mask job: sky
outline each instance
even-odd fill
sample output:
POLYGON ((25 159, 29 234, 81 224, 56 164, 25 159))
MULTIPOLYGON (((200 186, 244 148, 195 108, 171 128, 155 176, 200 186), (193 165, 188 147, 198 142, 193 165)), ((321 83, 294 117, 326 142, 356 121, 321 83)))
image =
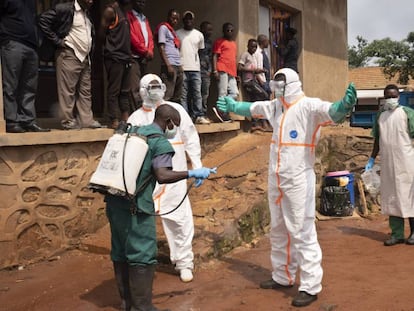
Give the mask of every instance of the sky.
POLYGON ((348 0, 348 45, 356 45, 356 36, 360 35, 370 42, 376 39, 382 39, 387 37, 399 41, 406 38, 409 32, 414 31, 414 0, 348 0))

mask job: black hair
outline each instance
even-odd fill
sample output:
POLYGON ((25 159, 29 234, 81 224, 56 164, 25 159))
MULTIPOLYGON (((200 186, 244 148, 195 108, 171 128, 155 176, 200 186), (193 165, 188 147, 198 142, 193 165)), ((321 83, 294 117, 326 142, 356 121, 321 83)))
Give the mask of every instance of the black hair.
POLYGON ((222 29, 223 34, 229 26, 235 27, 234 26, 232 23, 228 22, 227 22, 223 24, 222 29))
POLYGON ((248 40, 248 45, 250 45, 250 43, 257 43, 257 40, 253 38, 252 38, 248 40))
POLYGON ((208 25, 210 25, 212 24, 208 21, 203 21, 200 25, 200 29, 202 29, 208 25))
POLYGON ((166 121, 169 119, 181 120, 180 116, 179 112, 173 107, 169 105, 165 104, 161 105, 155 110, 155 115, 154 119, 158 121, 166 121))
POLYGON ((173 8, 169 10, 168 13, 167 17, 170 17, 172 14, 173 13, 175 12, 178 13, 178 10, 174 8, 173 8))
POLYGON ((384 89, 384 93, 389 90, 397 90, 395 91, 399 92, 399 87, 398 89, 397 85, 393 84, 388 84, 384 89))

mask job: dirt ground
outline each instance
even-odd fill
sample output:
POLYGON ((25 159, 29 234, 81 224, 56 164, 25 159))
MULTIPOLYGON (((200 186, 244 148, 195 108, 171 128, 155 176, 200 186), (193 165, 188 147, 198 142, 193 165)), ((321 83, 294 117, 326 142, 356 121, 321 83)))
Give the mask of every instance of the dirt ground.
MULTIPOLYGON (((337 219, 321 220, 317 222, 318 237, 323 251, 323 289, 317 301, 302 310, 387 311, 403 311, 414 310, 414 296, 412 292, 414 269, 414 246, 402 245, 384 248, 383 243, 389 233, 387 218, 380 215, 371 215, 367 218, 355 217, 346 217, 337 219)), ((0 270, 0 311, 47 311, 51 310, 70 311, 118 310, 120 301, 113 275, 112 265, 109 258, 109 231, 107 225, 103 229, 88 238, 86 247, 65 252, 46 261, 9 270, 0 270)), ((296 310, 291 305, 292 298, 297 292, 297 285, 290 289, 281 291, 260 289, 258 283, 270 277, 269 240, 267 234, 251 243, 238 247, 221 258, 199 263, 196 267, 194 280, 190 283, 182 283, 170 265, 162 264, 158 266, 154 286, 154 302, 158 308, 168 308, 174 311, 239 311, 296 310)), ((221 163, 221 159, 213 159, 215 163, 221 163)), ((235 169, 226 167, 230 171, 235 169)))
MULTIPOLYGON (((382 216, 367 218, 351 218, 322 221, 317 222, 319 238, 323 252, 323 265, 324 271, 323 290, 316 302, 303 310, 403 311, 414 310, 414 296, 412 292, 414 269, 413 261, 414 246, 400 245, 385 248, 382 244, 389 232, 386 218, 382 216)), ((294 310, 290 303, 297 290, 297 286, 291 289, 282 291, 260 289, 258 283, 270 277, 269 244, 268 237, 264 236, 253 245, 247 245, 237 248, 220 260, 214 260, 201 264, 197 268, 193 282, 185 284, 171 271, 171 267, 159 267, 154 284, 154 301, 158 307, 169 308, 174 311, 255 310, 294 310)), ((108 254, 110 248, 99 248, 89 252, 76 250, 65 253, 55 260, 31 265, 20 270, 0 271, 0 310, 5 311, 88 310, 117 310, 119 299, 108 254)), ((107 230, 103 230, 94 237, 106 239, 107 230)))

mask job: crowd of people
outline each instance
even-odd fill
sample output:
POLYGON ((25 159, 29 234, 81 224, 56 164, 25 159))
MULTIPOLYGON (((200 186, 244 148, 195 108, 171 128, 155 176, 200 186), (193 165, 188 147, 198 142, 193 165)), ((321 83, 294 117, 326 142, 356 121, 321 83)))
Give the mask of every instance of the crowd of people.
MULTIPOLYGON (((313 169, 319 128, 324 125, 343 122, 356 103, 356 90, 351 82, 343 98, 333 103, 305 96, 297 68, 298 46, 295 29, 288 27, 284 40, 275 47, 283 60, 284 67, 271 78, 271 65, 266 51, 270 39, 262 34, 248 40, 247 49, 237 61, 236 28, 228 21, 222 25, 222 37, 212 41, 213 25, 204 20, 196 30, 194 12, 186 11, 182 14, 182 28, 176 30, 181 14, 173 8, 168 12, 166 21, 161 23, 152 31, 148 18, 144 14, 146 0, 116 0, 105 6, 96 36, 89 11, 95 0, 77 0, 61 3, 41 14, 37 21, 35 3, 21 0, 2 0, 0 4, 0 36, 4 107, 7 132, 14 133, 51 131, 36 124, 35 102, 38 74, 38 60, 55 60, 61 126, 65 130, 103 127, 93 116, 91 86, 91 56, 97 36, 102 40, 107 86, 107 110, 110 128, 118 129, 126 123, 136 129, 137 135, 146 136, 149 149, 136 182, 139 190, 132 199, 109 194, 105 198, 111 231, 111 256, 123 310, 158 310, 152 303, 152 289, 157 253, 155 213, 162 216, 162 223, 170 249, 170 258, 184 283, 193 280, 194 258, 192 247, 194 228, 192 210, 187 194, 187 179, 192 177, 197 188, 217 169, 202 167, 200 140, 194 124, 208 124, 207 103, 212 78, 216 79, 219 97, 213 109, 220 122, 231 122, 229 112, 251 118, 253 130, 273 131, 269 162, 268 197, 271 220, 270 229, 272 277, 259 285, 264 289, 283 289, 293 287, 299 270, 299 291, 292 301, 293 306, 302 307, 313 303, 322 289, 322 253, 318 242, 315 224, 315 174, 313 169), (161 61, 160 75, 146 72, 148 63, 153 60, 156 45, 161 61), (42 44, 38 50, 37 24, 42 32, 42 44), (239 101, 239 75, 244 101, 239 101), (187 155, 191 162, 192 169, 187 168, 187 155)), ((388 246, 404 243, 414 246, 413 174, 414 150, 410 140, 414 137, 414 113, 412 109, 399 107, 397 86, 391 85, 384 89, 385 104, 379 112, 373 131, 375 142, 366 170, 371 169, 380 150, 382 154, 381 193, 384 213, 390 216, 391 238, 383 243, 388 246), (409 218, 411 233, 408 239, 404 239, 404 218, 409 218)))
MULTIPOLYGON (((152 29, 149 20, 144 13, 146 0, 120 0, 109 2, 102 12, 99 27, 95 28, 89 12, 94 0, 61 1, 36 17, 36 8, 35 4, 25 5, 23 1, 4 0, 1 5, 0 36, 2 55, 2 63, 6 132, 21 133, 27 131, 42 132, 51 130, 37 126, 35 103, 37 89, 39 61, 55 62, 59 117, 62 129, 100 128, 104 126, 94 118, 92 107, 91 62, 96 43, 101 41, 106 84, 106 118, 110 128, 116 129, 121 121, 126 122, 130 114, 142 105, 139 82, 142 76, 148 73, 148 63, 153 60, 156 46, 161 61, 160 76, 166 88, 165 99, 182 105, 196 124, 208 124, 212 122, 207 116, 208 102, 212 78, 217 82, 219 96, 231 96, 237 100, 240 86, 244 95, 249 101, 269 99, 271 94, 269 87, 271 68, 266 50, 270 41, 264 34, 249 40, 250 48, 237 61, 236 29, 231 23, 225 22, 222 27, 223 36, 212 41, 213 25, 207 21, 200 22, 199 30, 195 28, 196 17, 193 11, 185 11, 182 15, 175 9, 169 10, 166 20, 152 29)), ((265 120, 252 120, 252 130, 271 131, 269 123, 265 120)), ((228 114, 219 110, 214 106, 212 111, 220 122, 232 122, 228 114)))

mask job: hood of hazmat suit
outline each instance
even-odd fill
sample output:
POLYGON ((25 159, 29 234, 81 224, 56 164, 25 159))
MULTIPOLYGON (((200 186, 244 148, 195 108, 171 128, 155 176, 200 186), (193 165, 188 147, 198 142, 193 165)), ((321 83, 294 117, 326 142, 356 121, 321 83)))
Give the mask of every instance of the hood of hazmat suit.
POLYGON ((162 102, 165 94, 166 88, 165 84, 162 81, 160 77, 154 74, 148 74, 144 75, 140 81, 140 95, 143 101, 143 108, 149 109, 156 108, 156 106, 162 102))
POLYGON ((299 78, 299 75, 293 70, 289 68, 282 68, 275 73, 274 77, 279 74, 283 74, 284 75, 286 79, 286 83, 283 98, 285 102, 289 104, 294 102, 298 99, 303 96, 302 84, 299 78))

